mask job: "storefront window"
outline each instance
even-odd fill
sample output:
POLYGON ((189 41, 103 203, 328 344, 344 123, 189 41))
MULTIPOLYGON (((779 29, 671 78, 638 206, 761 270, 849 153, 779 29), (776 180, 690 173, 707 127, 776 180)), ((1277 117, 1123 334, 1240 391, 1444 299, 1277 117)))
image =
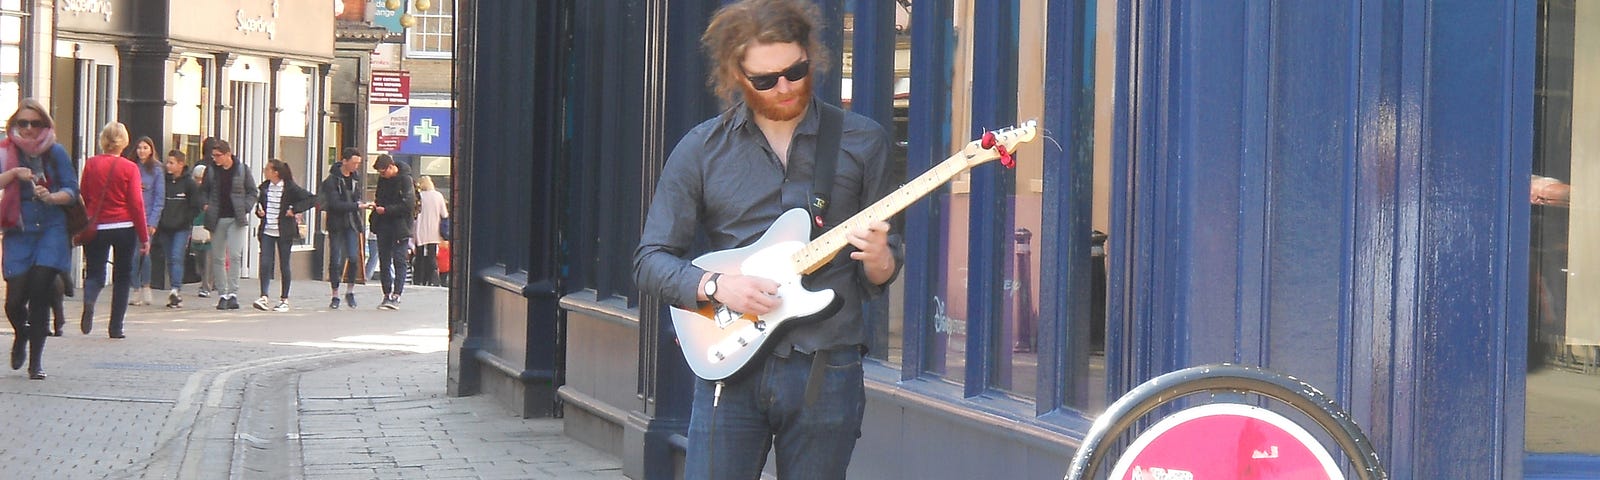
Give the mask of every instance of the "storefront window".
MULTIPOLYGON (((1039 397, 1040 375, 1055 375, 1073 382, 1050 382, 1074 391, 1104 392, 1104 268, 1094 270, 1101 303, 1089 310, 1094 318, 1068 319, 1065 312, 1051 312, 1048 319, 1039 308, 1045 301, 1063 295, 1062 286, 1047 283, 1041 269, 1047 261, 1090 265, 1102 258, 1087 249, 1068 259, 1057 249, 1072 235, 1087 246, 1095 236, 1093 229, 1066 232, 1045 219, 1052 195, 1064 204, 1088 204, 1097 219, 1095 228, 1103 231, 1109 203, 1104 196, 1051 191, 1067 183, 1065 175, 1095 176, 1092 184, 1107 185, 1108 167, 1080 173, 1063 167, 1045 172, 1046 149, 1067 149, 1067 155, 1091 156, 1101 145, 1058 145, 1041 137, 1016 150, 1017 167, 1006 170, 996 162, 975 167, 1001 179, 995 182, 976 181, 972 171, 959 175, 944 189, 928 196, 936 216, 935 239, 907 238, 907 242, 936 243, 936 264, 928 268, 933 288, 928 317, 906 321, 921 321, 925 337, 917 341, 925 355, 924 372, 953 384, 967 384, 970 365, 986 375, 985 390, 996 390, 1024 400, 1039 397), (1090 337, 1042 349, 1040 333, 1047 325, 1057 332, 1066 331, 1068 321, 1085 321, 1090 337), (974 200, 996 199, 1002 220, 997 228, 975 228, 974 200), (973 318, 968 307, 977 299, 994 304, 996 313, 973 318), (972 252, 971 240, 986 235, 995 252, 972 252), (981 334, 987 355, 971 349, 969 340, 981 334), (999 282, 978 281, 976 272, 996 272, 999 282)), ((974 91, 975 79, 992 73, 977 71, 973 62, 980 54, 974 45, 976 1, 956 1, 950 30, 952 63, 947 124, 952 137, 944 152, 948 155, 975 139, 967 133, 1012 126, 1013 122, 1044 118, 1047 91, 1066 89, 1084 97, 1074 102, 1094 106, 1093 98, 1109 97, 1109 89, 1095 86, 1093 60, 1068 68, 1078 76, 1078 83, 1045 78, 1047 23, 1023 21, 1017 24, 1016 117, 1002 125, 973 125, 974 105, 994 94, 974 91)), ((1074 58, 1092 59, 1097 33, 1096 7, 1080 7, 1084 34, 1065 47, 1084 52, 1074 58)), ((1056 138, 1092 139, 1098 123, 1086 106, 1074 132, 1057 130, 1048 133, 1056 138)), ((1019 18, 1045 18, 1052 1, 1024 0, 1017 4, 1019 18)), ((1052 397, 1082 399, 1084 394, 1052 395, 1052 397)), ((1053 2, 1058 9, 1072 2, 1053 2)), ((898 2, 909 11, 912 2, 898 2)))
POLYGON ((23 6, 21 0, 0 0, 0 115, 8 116, 16 110, 21 98, 22 71, 25 33, 24 29, 26 14, 22 10, 23 6))
POLYGON ((1600 434, 1593 426, 1600 423, 1600 298, 1592 294, 1600 288, 1600 249, 1589 248, 1586 239, 1600 239, 1600 196, 1588 195, 1588 190, 1600 185, 1600 56, 1584 53, 1600 49, 1600 3, 1569 0, 1540 1, 1535 103, 1534 148, 1530 194, 1531 205, 1526 448, 1532 452, 1600 454, 1600 434))
MULTIPOLYGON (((312 129, 315 124, 311 116, 314 111, 311 104, 317 97, 313 80, 306 67, 290 66, 278 74, 278 108, 278 158, 290 166, 296 184, 313 191, 321 177, 316 166, 316 150, 309 140, 315 136, 312 129)), ((315 239, 310 233, 316 231, 315 215, 306 215, 300 225, 299 246, 310 247, 315 239)))

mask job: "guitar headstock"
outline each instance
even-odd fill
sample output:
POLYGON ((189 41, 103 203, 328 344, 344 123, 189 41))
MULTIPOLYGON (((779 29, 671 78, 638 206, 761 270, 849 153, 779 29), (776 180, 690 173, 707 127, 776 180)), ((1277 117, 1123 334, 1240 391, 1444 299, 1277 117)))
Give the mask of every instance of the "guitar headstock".
POLYGON ((968 168, 996 159, 1001 159, 1003 164, 1008 168, 1013 167, 1012 153, 1019 144, 1033 140, 1037 133, 1037 122, 1032 119, 1019 125, 985 133, 980 139, 972 141, 963 149, 968 168))

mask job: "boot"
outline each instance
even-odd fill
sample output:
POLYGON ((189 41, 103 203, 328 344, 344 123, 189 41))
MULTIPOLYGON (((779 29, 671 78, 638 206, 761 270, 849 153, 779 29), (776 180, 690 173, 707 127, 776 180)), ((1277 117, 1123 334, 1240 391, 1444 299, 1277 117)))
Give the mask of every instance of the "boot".
POLYGON ((29 338, 28 367, 29 378, 33 380, 42 380, 46 378, 46 374, 42 371, 42 353, 45 341, 49 336, 41 334, 34 335, 29 338))
POLYGON ((22 367, 26 354, 27 339, 19 332, 13 342, 11 353, 11 361, 10 365, 13 370, 17 370, 22 367))
POLYGON ((92 331, 93 323, 94 305, 91 303, 85 302, 80 323, 80 329, 83 334, 88 334, 92 331))

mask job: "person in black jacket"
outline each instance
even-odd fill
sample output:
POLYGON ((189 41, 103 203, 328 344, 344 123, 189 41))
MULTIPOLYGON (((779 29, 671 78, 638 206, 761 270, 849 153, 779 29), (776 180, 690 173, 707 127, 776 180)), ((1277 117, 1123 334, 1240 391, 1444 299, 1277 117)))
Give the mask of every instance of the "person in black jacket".
POLYGON ((361 240, 366 229, 360 213, 366 207, 362 201, 362 190, 358 179, 363 159, 359 149, 347 146, 341 153, 341 161, 330 168, 329 175, 322 181, 318 192, 319 208, 326 215, 324 224, 327 232, 329 261, 328 276, 331 286, 330 309, 338 309, 341 305, 338 291, 342 279, 346 285, 344 303, 351 309, 357 306, 353 290, 361 271, 361 240))
POLYGON ((263 170, 264 180, 257 189, 259 193, 254 213, 262 221, 258 237, 260 244, 260 298, 253 303, 254 308, 265 311, 287 312, 290 308, 289 299, 291 280, 291 247, 301 236, 299 230, 299 217, 315 203, 313 195, 295 183, 291 169, 285 162, 273 158, 263 170), (282 274, 280 301, 275 306, 269 307, 268 291, 274 274, 274 263, 279 264, 282 274))
POLYGON ((397 309, 407 275, 408 261, 408 243, 412 234, 417 194, 408 166, 395 161, 387 154, 378 157, 373 166, 379 174, 374 203, 368 205, 371 210, 369 222, 376 236, 380 266, 380 278, 385 298, 377 308, 391 310, 397 309))
POLYGON ((193 222, 200 208, 201 194, 198 185, 187 170, 186 157, 182 151, 172 150, 167 155, 165 166, 166 175, 165 204, 156 226, 157 244, 165 246, 165 262, 167 269, 167 283, 169 283, 168 308, 181 308, 183 299, 181 293, 184 275, 184 269, 193 222))

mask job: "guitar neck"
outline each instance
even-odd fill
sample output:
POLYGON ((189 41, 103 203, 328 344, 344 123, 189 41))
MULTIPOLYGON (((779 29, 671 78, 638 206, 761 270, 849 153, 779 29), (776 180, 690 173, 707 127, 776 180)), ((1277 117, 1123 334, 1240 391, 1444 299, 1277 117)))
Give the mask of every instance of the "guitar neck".
POLYGON ((847 237, 849 231, 893 216, 969 168, 971 155, 983 152, 963 152, 953 156, 904 185, 813 240, 793 255, 792 260, 798 272, 809 274, 828 262, 840 251, 849 244, 847 237))

